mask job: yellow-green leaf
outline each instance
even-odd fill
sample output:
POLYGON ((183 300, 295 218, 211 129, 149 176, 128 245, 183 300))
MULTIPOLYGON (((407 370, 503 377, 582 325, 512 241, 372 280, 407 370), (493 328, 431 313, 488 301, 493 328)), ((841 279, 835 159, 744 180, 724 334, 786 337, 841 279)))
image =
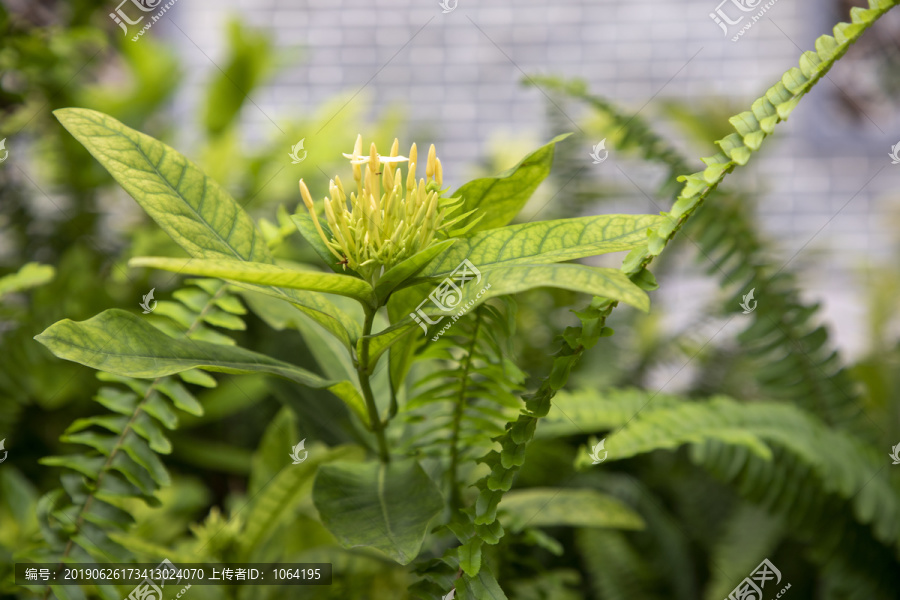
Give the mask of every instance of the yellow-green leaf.
POLYGON ((374 290, 368 282, 358 278, 339 274, 285 267, 270 264, 220 259, 186 259, 151 257, 137 257, 129 261, 130 266, 155 268, 179 273, 218 278, 254 284, 329 293, 350 297, 363 303, 372 304, 375 299, 374 290))
POLYGON ((460 240, 420 272, 419 277, 444 277, 453 271, 465 258, 481 269, 504 265, 557 263, 600 254, 629 250, 647 243, 646 229, 661 225, 667 218, 660 215, 633 215, 610 214, 604 215, 519 224, 480 232, 460 240))
POLYGON ((457 214, 464 214, 478 208, 475 213, 456 225, 456 229, 463 229, 475 219, 480 219, 470 232, 492 229, 506 225, 520 212, 542 181, 548 176, 551 168, 556 144, 571 134, 562 134, 522 159, 517 165, 495 176, 473 180, 465 184, 453 193, 452 197, 463 197, 463 204, 457 214))
POLYGON ((219 345, 200 341, 171 338, 136 315, 117 309, 111 309, 85 321, 77 322, 66 319, 53 324, 35 338, 58 357, 118 375, 140 378, 155 378, 182 372, 195 368, 228 373, 267 373, 281 376, 312 388, 327 389, 358 410, 358 406, 364 404, 354 385, 348 381, 328 380, 297 366, 257 353, 234 346, 219 345))

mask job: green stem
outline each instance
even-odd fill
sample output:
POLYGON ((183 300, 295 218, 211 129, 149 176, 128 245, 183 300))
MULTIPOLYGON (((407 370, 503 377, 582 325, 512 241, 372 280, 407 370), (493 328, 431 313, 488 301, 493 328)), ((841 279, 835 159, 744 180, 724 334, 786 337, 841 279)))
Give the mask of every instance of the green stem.
POLYGON ((370 421, 370 427, 376 436, 380 458, 383 463, 391 462, 384 431, 385 425, 380 418, 371 387, 369 367, 369 352, 370 340, 376 309, 365 306, 365 317, 357 366, 357 370, 370 421))
POLYGON ((477 310, 474 332, 465 359, 465 365, 462 377, 462 382, 454 411, 450 452, 451 452, 450 481, 450 500, 452 509, 458 509, 463 505, 458 483, 459 447, 459 440, 462 418, 466 403, 466 394, 468 389, 469 375, 473 360, 473 355, 482 320, 482 312, 477 310))

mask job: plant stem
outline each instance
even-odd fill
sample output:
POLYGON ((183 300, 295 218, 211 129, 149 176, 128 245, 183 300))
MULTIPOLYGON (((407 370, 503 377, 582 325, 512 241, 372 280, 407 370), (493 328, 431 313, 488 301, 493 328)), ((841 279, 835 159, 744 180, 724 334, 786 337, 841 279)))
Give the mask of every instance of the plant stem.
POLYGON ((370 384, 369 357, 370 336, 372 330, 376 309, 365 306, 365 319, 359 354, 357 362, 357 370, 370 421, 370 427, 377 438, 380 459, 385 464, 391 461, 384 431, 386 425, 381 421, 370 384))
POLYGON ((478 310, 476 314, 475 326, 471 341, 465 357, 465 364, 462 381, 454 411, 450 449, 451 454, 450 477, 450 500, 452 508, 457 509, 462 507, 462 500, 459 488, 458 474, 460 450, 459 441, 462 418, 465 410, 469 379, 469 375, 472 365, 476 345, 482 321, 482 311, 478 310))

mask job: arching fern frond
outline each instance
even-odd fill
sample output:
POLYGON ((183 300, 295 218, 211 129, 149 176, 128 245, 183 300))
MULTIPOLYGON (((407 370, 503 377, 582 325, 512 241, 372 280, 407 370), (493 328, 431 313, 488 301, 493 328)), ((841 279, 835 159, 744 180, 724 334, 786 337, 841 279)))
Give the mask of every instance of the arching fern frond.
MULTIPOLYGON (((129 562, 134 556, 111 538, 108 531, 126 531, 133 522, 128 506, 135 498, 156 506, 155 491, 169 483, 169 475, 160 456, 171 453, 172 446, 164 431, 178 428, 177 410, 196 416, 203 415, 203 408, 185 383, 215 388, 216 380, 204 371, 194 369, 148 381, 100 371, 97 376, 101 381, 111 384, 100 388, 94 400, 110 412, 76 420, 62 433, 61 441, 83 447, 79 453, 45 458, 40 461, 44 465, 60 467, 67 471, 61 476, 62 488, 48 493, 41 502, 47 519, 42 524, 46 545, 32 557, 45 562, 75 560, 81 562, 129 562)), ((174 301, 158 301, 147 319, 172 338, 235 345, 233 340, 214 328, 240 330, 246 327, 241 317, 246 311, 240 301, 228 292, 228 285, 212 280, 190 280, 190 285, 173 293, 174 301)), ((60 595, 55 585, 45 589, 45 598, 51 590, 60 595)))
POLYGON ((510 358, 509 342, 514 324, 514 304, 510 299, 503 310, 491 305, 481 305, 469 315, 455 322, 450 330, 438 340, 430 342, 420 359, 440 361, 443 366, 420 379, 414 387, 419 391, 406 404, 403 411, 408 422, 414 424, 412 436, 408 440, 410 447, 421 453, 447 457, 450 461, 449 477, 450 493, 458 504, 460 491, 459 470, 466 459, 484 452, 491 444, 491 438, 503 433, 503 425, 522 405, 516 394, 521 391, 525 376, 510 358))
POLYGON ((675 194, 678 176, 691 170, 691 166, 686 158, 664 138, 656 133, 648 123, 638 115, 628 115, 607 99, 590 93, 586 82, 580 79, 572 79, 566 80, 555 76, 536 75, 523 79, 523 83, 541 88, 585 103, 608 118, 615 137, 615 147, 621 151, 637 150, 645 161, 658 162, 667 167, 667 175, 661 188, 662 195, 675 194))
MULTIPOLYGON (((641 390, 621 390, 607 395, 589 391, 558 394, 554 409, 541 426, 562 434, 617 430, 605 439, 610 460, 620 460, 655 451, 690 445, 692 460, 735 488, 738 493, 788 522, 796 537, 811 542, 810 557, 825 568, 838 570, 874 594, 881 593, 895 583, 876 579, 877 573, 896 572, 896 563, 884 568, 885 555, 900 557, 900 492, 883 471, 885 461, 877 450, 842 432, 831 429, 807 412, 783 403, 742 404, 722 396, 704 402, 680 401, 674 396, 655 397, 641 390)), ((578 460, 583 466, 591 463, 585 450, 578 460)))
POLYGON ((765 299, 765 303, 755 312, 753 321, 739 336, 742 351, 755 361, 754 377, 765 395, 773 399, 781 399, 813 411, 830 424, 862 432, 872 423, 862 421, 862 400, 833 346, 829 343, 827 329, 816 322, 819 305, 805 302, 800 298, 794 275, 771 264, 768 251, 744 213, 737 198, 727 198, 722 202, 704 207, 690 224, 689 234, 701 247, 706 258, 712 261, 709 273, 723 273, 723 286, 735 294, 729 305, 737 308, 741 295, 754 288, 756 298, 765 299))

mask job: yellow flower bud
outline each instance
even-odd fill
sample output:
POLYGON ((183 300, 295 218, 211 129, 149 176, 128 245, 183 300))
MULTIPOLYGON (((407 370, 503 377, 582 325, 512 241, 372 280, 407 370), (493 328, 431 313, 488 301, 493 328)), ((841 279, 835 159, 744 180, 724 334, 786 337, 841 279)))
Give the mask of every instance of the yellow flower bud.
POLYGON ((433 177, 435 172, 435 168, 436 150, 434 145, 432 144, 429 149, 428 157, 426 167, 426 180, 431 180, 433 177))
POLYGON ((329 182, 330 198, 325 198, 325 217, 332 235, 328 236, 318 221, 311 195, 304 182, 300 182, 301 195, 321 238, 343 267, 348 267, 374 284, 383 272, 446 236, 446 230, 451 224, 444 224, 444 217, 461 206, 460 199, 442 199, 432 180, 440 187, 443 181, 442 167, 434 146, 430 145, 426 167, 426 179, 416 180, 417 144, 411 145, 408 159, 399 155, 399 140, 395 139, 387 156, 380 155, 375 144, 371 143, 368 156, 362 155, 363 137, 358 136, 351 154, 343 154, 350 159, 358 189, 348 197, 339 176, 329 182), (408 172, 404 178, 399 163, 408 161, 408 172))

